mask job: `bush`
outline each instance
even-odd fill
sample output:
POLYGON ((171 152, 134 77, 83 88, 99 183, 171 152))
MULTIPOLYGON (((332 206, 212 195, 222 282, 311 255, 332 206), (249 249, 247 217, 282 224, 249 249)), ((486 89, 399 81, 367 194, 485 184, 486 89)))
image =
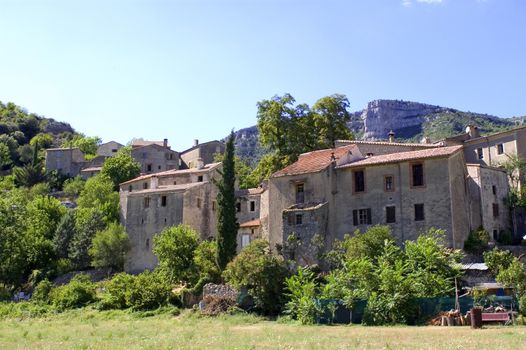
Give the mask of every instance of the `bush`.
POLYGON ((374 325, 383 325, 406 324, 411 321, 415 312, 415 307, 410 298, 406 295, 395 293, 397 294, 392 295, 378 294, 373 292, 369 298, 364 313, 362 323, 369 326, 374 325))
POLYGON ((519 303, 519 309, 522 316, 526 317, 526 294, 521 297, 520 296, 519 303))
POLYGON ((114 271, 121 271, 124 269, 124 265, 127 253, 129 249, 129 240, 124 228, 122 225, 115 223, 111 223, 106 229, 96 233, 92 241, 92 244, 88 252, 92 259, 92 266, 96 268, 108 268, 114 271))
POLYGON ((135 277, 126 273, 119 273, 114 276, 111 280, 104 283, 105 292, 102 297, 99 308, 104 310, 111 309, 124 309, 130 307, 126 300, 126 295, 128 290, 132 287, 135 282, 135 277))
POLYGON ((290 298, 286 305, 286 313, 298 320, 303 324, 311 324, 315 323, 317 318, 321 315, 322 311, 316 301, 316 297, 318 296, 318 286, 316 282, 314 273, 308 269, 300 267, 296 275, 294 275, 286 279, 285 283, 288 291, 287 296, 290 298))
POLYGON ((134 278, 133 283, 131 283, 126 291, 126 304, 134 310, 150 310, 155 309, 167 304, 171 291, 170 285, 165 282, 158 272, 145 271, 134 278))
POLYGON ((66 195, 70 197, 74 198, 78 197, 84 188, 85 184, 85 182, 80 176, 76 176, 78 177, 67 179, 63 184, 63 189, 66 195))
POLYGON ((488 232, 481 227, 476 230, 470 232, 468 237, 464 244, 464 250, 471 253, 480 253, 487 248, 490 240, 490 236, 488 232))
POLYGON ((285 262, 282 256, 275 255, 270 252, 269 243, 263 240, 255 240, 246 247, 228 264, 226 269, 223 274, 226 281, 236 288, 246 287, 249 293, 254 297, 256 306, 263 314, 278 314, 282 307, 284 302, 284 282, 289 273, 285 262))
POLYGON ((96 285, 92 283, 88 275, 84 274, 78 274, 71 280, 69 284, 55 288, 51 294, 52 304, 59 310, 63 310, 82 307, 96 301, 96 285))
POLYGON ((44 280, 43 280, 34 288, 32 296, 32 300, 43 304, 49 304, 50 302, 50 295, 54 287, 53 283, 46 279, 44 280))
POLYGON ((493 275, 493 276, 497 276, 500 271, 508 268, 512 262, 514 258, 513 254, 507 250, 501 250, 494 248, 493 250, 485 252, 483 254, 484 261, 487 266, 489 270, 493 275))
POLYGON ((513 243, 513 237, 511 232, 507 230, 501 230, 499 233, 497 241, 501 244, 504 245, 512 245, 513 243))

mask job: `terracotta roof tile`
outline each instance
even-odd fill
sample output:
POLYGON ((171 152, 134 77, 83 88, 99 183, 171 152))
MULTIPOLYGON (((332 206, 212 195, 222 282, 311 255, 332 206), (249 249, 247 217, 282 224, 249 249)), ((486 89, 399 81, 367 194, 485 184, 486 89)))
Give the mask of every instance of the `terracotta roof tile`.
POLYGON ((178 175, 192 173, 204 173, 209 171, 215 168, 221 164, 221 161, 216 163, 212 163, 206 164, 203 168, 199 169, 195 168, 187 169, 174 169, 155 173, 143 175, 140 176, 122 183, 119 185, 123 185, 146 179, 153 177, 164 177, 174 175, 178 175))
POLYGON ((296 162, 273 174, 271 177, 277 177, 318 172, 330 165, 333 152, 335 158, 338 159, 345 155, 352 150, 357 149, 357 145, 349 145, 341 147, 310 152, 301 154, 296 162))
POLYGON ((260 219, 254 219, 240 224, 239 226, 240 228, 251 227, 257 227, 261 225, 261 223, 260 219))
POLYGON ((423 150, 404 152, 383 155, 373 156, 337 167, 340 168, 357 167, 381 164, 414 160, 441 157, 446 157, 451 155, 462 149, 462 146, 452 146, 448 147, 440 147, 427 149, 423 150))

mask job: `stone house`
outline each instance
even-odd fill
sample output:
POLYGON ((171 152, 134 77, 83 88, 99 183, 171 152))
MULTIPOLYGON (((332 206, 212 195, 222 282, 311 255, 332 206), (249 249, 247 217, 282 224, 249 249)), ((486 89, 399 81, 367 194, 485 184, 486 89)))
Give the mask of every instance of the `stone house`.
POLYGON ((154 141, 136 141, 132 146, 131 155, 141 166, 140 174, 149 174, 167 171, 170 170, 179 169, 180 166, 179 153, 170 149, 168 145, 168 140, 164 139, 162 143, 154 141))
POLYGON ((54 148, 46 149, 45 167, 47 172, 55 170, 62 172, 62 174, 74 177, 80 174, 81 169, 85 167, 87 163, 85 159, 84 153, 77 147, 71 148, 54 148))
POLYGON ((236 191, 237 202, 236 205, 237 217, 239 225, 237 250, 240 251, 253 240, 268 237, 268 233, 264 229, 268 220, 268 192, 264 186, 258 188, 244 189, 236 191))
POLYGON ((125 146, 115 141, 110 141, 99 145, 97 149, 97 156, 111 157, 115 155, 118 151, 119 150, 125 146))
POLYGON ((209 164, 215 162, 214 158, 216 154, 223 154, 225 150, 225 143, 215 140, 200 144, 196 138, 192 147, 188 149, 181 152, 180 155, 181 160, 180 165, 181 169, 197 167, 197 162, 201 162, 204 164, 209 164))

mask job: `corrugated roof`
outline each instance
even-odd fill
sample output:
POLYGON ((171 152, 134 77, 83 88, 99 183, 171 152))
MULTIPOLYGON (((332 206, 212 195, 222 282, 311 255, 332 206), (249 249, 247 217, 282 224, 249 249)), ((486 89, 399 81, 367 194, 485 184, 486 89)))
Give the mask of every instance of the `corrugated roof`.
POLYGON ((301 154, 296 162, 273 174, 271 177, 277 177, 310 173, 321 171, 331 164, 331 160, 333 153, 336 160, 337 160, 346 155, 350 151, 357 149, 357 145, 352 145, 344 146, 332 149, 319 150, 301 154))
POLYGON ((376 165, 388 163, 399 162, 423 159, 447 157, 461 150, 463 146, 457 145, 458 146, 440 147, 422 150, 395 153, 383 155, 373 156, 347 164, 339 166, 338 168, 360 167, 365 166, 376 165))

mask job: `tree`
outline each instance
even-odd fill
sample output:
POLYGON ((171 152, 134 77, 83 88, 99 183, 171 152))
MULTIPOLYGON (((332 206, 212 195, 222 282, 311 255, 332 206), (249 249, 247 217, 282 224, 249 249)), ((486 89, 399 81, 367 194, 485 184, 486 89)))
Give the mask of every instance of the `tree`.
POLYGON ((256 306, 263 314, 277 314, 281 309, 284 303, 284 296, 285 280, 289 275, 286 263, 282 256, 276 255, 270 252, 269 242, 262 240, 254 240, 239 253, 228 265, 223 274, 223 276, 227 282, 236 288, 246 287, 250 295, 254 297, 256 306))
POLYGON ((289 141, 292 119, 295 113, 294 106, 295 100, 289 93, 282 96, 275 96, 268 100, 263 100, 257 103, 258 110, 257 117, 257 125, 260 137, 259 139, 262 146, 274 151, 279 155, 289 154, 291 149, 289 141))
POLYGON ((217 230, 218 254, 217 259, 219 267, 223 270, 236 254, 237 246, 237 234, 239 227, 236 216, 235 179, 234 148, 234 134, 232 131, 226 143, 226 147, 223 159, 223 167, 221 179, 217 185, 219 190, 217 198, 218 209, 217 212, 217 230))
POLYGON ((75 178, 71 178, 66 180, 63 185, 63 189, 66 195, 72 197, 78 197, 84 188, 86 181, 81 178, 80 176, 76 176, 75 178))
POLYGON ((124 269, 124 265, 127 253, 129 249, 129 240, 124 228, 122 225, 115 223, 111 223, 105 230, 97 232, 92 241, 92 245, 88 252, 92 259, 92 266, 96 268, 108 268, 114 271, 121 271, 124 269))
POLYGON ((114 189, 117 190, 119 189, 119 184, 127 181, 136 177, 140 175, 140 164, 132 158, 131 153, 131 148, 125 147, 121 148, 115 156, 110 158, 105 161, 102 167, 101 174, 106 176, 111 179, 114 185, 114 189))
POLYGON ((53 243, 56 253, 59 258, 68 258, 68 250, 72 240, 76 236, 75 217, 75 210, 69 210, 61 219, 55 231, 53 239, 53 243))
POLYGON ((195 264, 200 276, 200 279, 204 279, 208 282, 219 283, 221 279, 221 271, 217 263, 217 241, 215 240, 211 241, 205 240, 200 242, 194 253, 194 264, 195 264))
POLYGON ((314 105, 312 109, 314 113, 315 126, 318 131, 318 147, 323 148, 335 148, 335 141, 339 139, 346 139, 348 140, 353 138, 351 131, 348 129, 347 124, 350 121, 351 117, 350 113, 348 112, 349 102, 345 95, 337 94, 324 97, 318 100, 314 105))
POLYGON ((42 162, 38 157, 38 153, 39 147, 36 142, 34 149, 33 158, 31 162, 19 168, 15 168, 13 171, 15 178, 16 183, 20 186, 30 187, 38 183, 45 181, 46 178, 42 162))
POLYGON ((492 249, 494 250, 484 252, 483 255, 484 261, 492 275, 496 277, 500 271, 508 268, 515 258, 511 252, 507 250, 500 250, 497 248, 492 249))
POLYGON ((104 219, 106 223, 118 221, 119 217, 119 194, 113 190, 113 183, 110 178, 102 174, 100 174, 87 180, 83 189, 77 201, 79 208, 84 209, 95 209, 104 214, 104 219))
POLYGON ((76 227, 75 234, 71 240, 68 250, 68 255, 72 261, 73 265, 76 269, 84 269, 90 266, 90 257, 88 253, 89 249, 91 246, 93 238, 97 232, 103 230, 106 226, 103 213, 97 209, 93 208, 80 208, 76 210, 76 227))
POLYGON ((9 151, 9 147, 4 143, 0 143, 0 169, 5 169, 9 167, 12 163, 12 162, 9 151))
POLYGON ((91 137, 87 137, 82 135, 76 135, 70 140, 66 140, 62 145, 62 147, 78 147, 84 154, 88 156, 87 158, 92 158, 96 155, 98 147, 102 141, 100 137, 95 136, 91 137))
POLYGON ((185 224, 166 228, 158 235, 154 237, 154 242, 153 251, 159 261, 159 266, 160 270, 170 283, 188 283, 192 284, 196 282, 197 274, 197 270, 194 261, 195 251, 198 246, 199 242, 198 234, 191 228, 185 224))

